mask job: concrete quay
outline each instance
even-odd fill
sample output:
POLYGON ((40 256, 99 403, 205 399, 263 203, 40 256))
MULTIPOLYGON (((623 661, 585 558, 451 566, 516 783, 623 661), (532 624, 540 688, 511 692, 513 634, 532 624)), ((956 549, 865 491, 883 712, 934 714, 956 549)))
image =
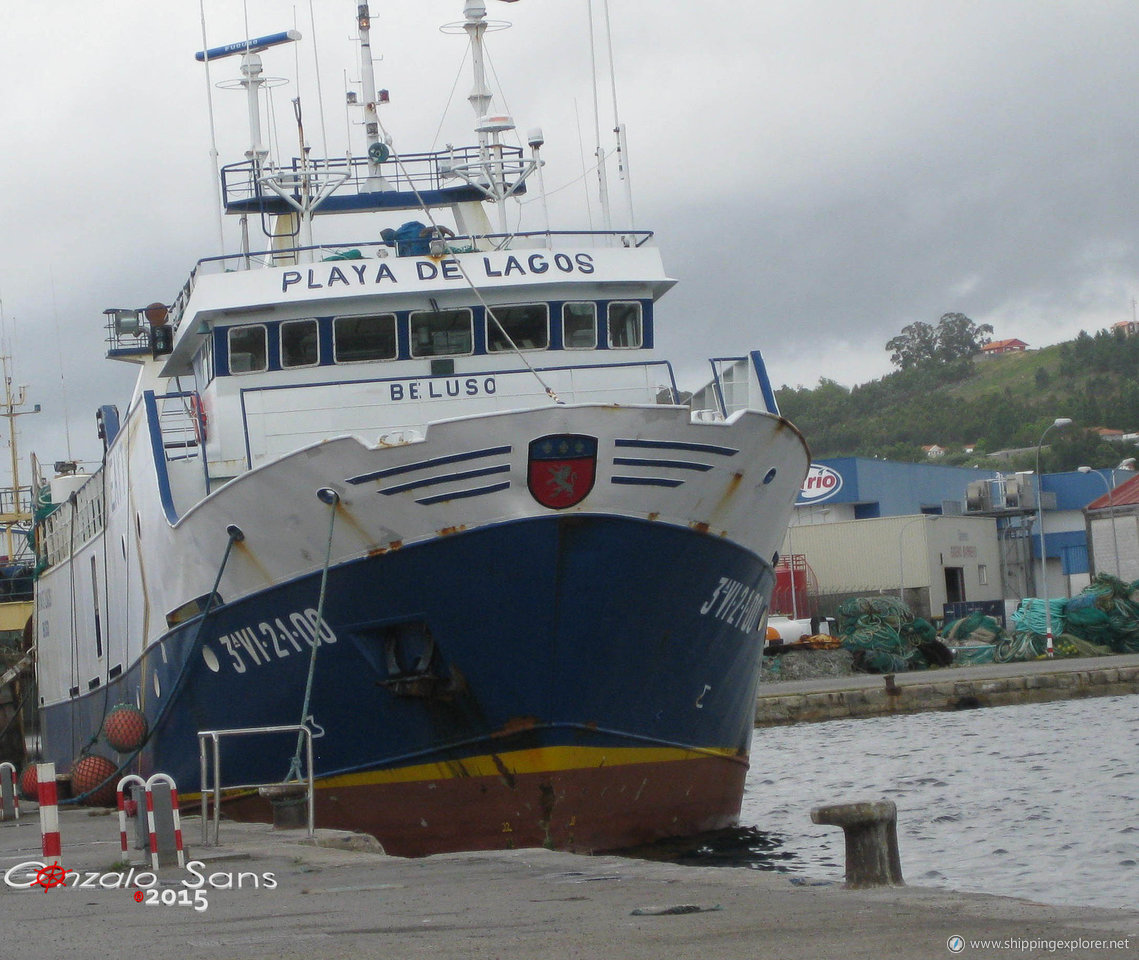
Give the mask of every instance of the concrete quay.
POLYGON ((387 958, 493 958, 531 960, 579 958, 738 960, 742 958, 918 960, 952 957, 1117 958, 1139 954, 1139 911, 1043 905, 1029 901, 911 887, 847 890, 840 883, 795 885, 784 875, 737 868, 687 867, 607 856, 586 857, 537 849, 443 855, 414 860, 384 856, 369 837, 319 830, 316 842, 263 825, 222 823, 220 847, 199 847, 200 821, 187 817, 183 824, 193 871, 164 867, 153 885, 137 868, 131 883, 124 883, 116 816, 74 808, 61 809, 62 866, 95 885, 46 888, 33 884, 41 854, 35 804, 26 804, 20 821, 0 823, 0 909, 6 941, 2 956, 30 960, 139 956, 152 960, 183 960, 188 956, 225 960, 319 960, 387 958), (205 892, 206 909, 194 909, 197 888, 205 892), (964 948, 955 954, 948 947, 954 937, 964 938, 964 948), (1004 949, 970 942, 983 940, 1011 944, 1004 949))
POLYGON ((1088 697, 1139 693, 1139 654, 1092 658, 1070 658, 962 667, 952 667, 887 676, 862 674, 813 680, 761 682, 757 699, 756 727, 804 722, 1031 703, 1088 697))

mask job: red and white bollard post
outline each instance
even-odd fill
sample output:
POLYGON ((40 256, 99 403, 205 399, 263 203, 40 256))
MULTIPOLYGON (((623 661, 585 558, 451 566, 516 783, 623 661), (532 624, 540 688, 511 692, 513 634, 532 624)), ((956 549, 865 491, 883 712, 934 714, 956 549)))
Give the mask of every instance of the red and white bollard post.
MULTIPOLYGON (((121 851, 125 856, 128 852, 127 823, 126 825, 127 816, 124 798, 124 790, 127 786, 136 784, 145 786, 145 782, 142 777, 134 774, 128 774, 120 780, 117 787, 116 800, 120 830, 121 851)), ((137 808, 132 816, 138 816, 137 808)))
POLYGON ((19 792, 17 786, 15 765, 6 761, 0 764, 0 820, 19 820, 19 792))
POLYGON ((61 857, 61 841, 58 808, 58 797, 54 763, 37 763, 37 789, 42 841, 42 853, 44 857, 61 857))
POLYGON ((178 796, 175 782, 168 774, 156 773, 145 781, 147 818, 152 867, 156 872, 159 868, 159 846, 155 819, 153 785, 159 781, 169 785, 174 835, 173 839, 179 867, 184 867, 185 863, 180 817, 178 796))

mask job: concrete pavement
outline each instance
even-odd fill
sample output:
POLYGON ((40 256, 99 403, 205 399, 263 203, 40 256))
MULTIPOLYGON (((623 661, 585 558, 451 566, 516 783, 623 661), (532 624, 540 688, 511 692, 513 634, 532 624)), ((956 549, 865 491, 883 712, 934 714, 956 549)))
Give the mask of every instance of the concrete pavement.
POLYGON ((36 885, 40 840, 34 804, 26 804, 22 820, 0 824, 0 913, 5 933, 2 957, 55 960, 83 957, 210 958, 216 960, 367 958, 630 958, 697 958, 701 960, 858 958, 1041 957, 1126 957, 1139 955, 1139 911, 1050 906, 1018 900, 910 887, 848 892, 840 883, 796 885, 785 875, 735 868, 687 867, 607 856, 584 857, 538 849, 444 855, 415 860, 388 857, 374 850, 369 837, 318 830, 319 847, 299 833, 275 831, 264 825, 222 823, 221 847, 200 847, 198 820, 188 817, 183 824, 193 870, 165 869, 154 879, 133 874, 148 890, 124 885, 116 816, 74 808, 61 809, 64 869, 78 871, 64 888, 36 885), (1012 943, 1012 950, 969 945, 982 939, 1012 943), (965 947, 956 955, 946 945, 958 935, 965 947))

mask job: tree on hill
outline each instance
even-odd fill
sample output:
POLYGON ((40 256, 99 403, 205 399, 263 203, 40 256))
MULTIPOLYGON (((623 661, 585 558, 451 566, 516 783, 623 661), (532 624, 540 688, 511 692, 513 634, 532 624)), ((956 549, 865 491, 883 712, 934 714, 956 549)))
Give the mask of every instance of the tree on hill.
POLYGON ((1092 430, 1076 428, 1056 434, 1049 438, 1049 446, 1041 453, 1041 469, 1045 472, 1074 471, 1079 465, 1089 465, 1095 467, 1104 467, 1118 462, 1126 451, 1106 441, 1092 430))
MULTIPOLYGON (((1103 331, 1030 353, 1015 365, 1015 376, 1009 376, 1010 364, 973 362, 972 358, 943 363, 930 360, 851 387, 823 378, 815 388, 783 386, 775 393, 781 412, 805 433, 815 457, 854 455, 926 462, 921 446, 936 442, 950 451, 941 463, 965 462, 991 469, 997 467, 982 454, 1021 449, 1024 453, 999 469, 1034 469, 1036 448, 1042 430, 1059 414, 1074 420, 1072 429, 1050 434, 1041 461, 1046 470, 1072 469, 1084 463, 1094 468, 1110 467, 1137 450, 1101 440, 1095 432, 1085 436, 1082 429, 1102 426, 1129 431, 1139 431, 1139 336, 1124 337, 1115 331, 1103 331), (965 444, 980 444, 971 456, 963 452, 965 444)), ((942 330, 969 329, 965 324, 951 324, 951 314, 942 330)), ((933 332, 935 350, 937 326, 924 325, 933 332)))
POLYGON ((891 351, 891 362, 904 370, 919 367, 924 367, 969 359, 988 343, 993 329, 990 324, 977 324, 962 313, 947 313, 941 317, 936 327, 920 321, 908 325, 896 336, 887 342, 886 349, 891 351))

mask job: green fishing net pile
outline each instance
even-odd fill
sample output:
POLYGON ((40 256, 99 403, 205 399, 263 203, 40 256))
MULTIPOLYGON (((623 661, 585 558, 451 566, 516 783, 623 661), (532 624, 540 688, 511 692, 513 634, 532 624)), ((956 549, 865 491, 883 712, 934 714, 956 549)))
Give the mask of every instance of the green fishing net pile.
POLYGON ((855 653, 855 669, 875 673, 892 673, 923 669, 951 662, 951 655, 937 639, 935 630, 928 621, 915 617, 902 600, 886 597, 848 599, 838 608, 836 622, 842 647, 855 653))
POLYGON ((1023 600, 1012 618, 1015 626, 1014 639, 1020 642, 1026 654, 1033 650, 1038 657, 1045 653, 1049 607, 1055 652, 1059 656, 1094 656, 1139 652, 1139 581, 1128 583, 1108 574, 1099 574, 1080 594, 1070 599, 1051 599, 1047 609, 1044 600, 1032 598, 1023 600))
POLYGON ((1139 580, 1129 583, 1107 574, 1099 574, 1083 592, 1067 602, 1065 614, 1065 632, 1080 652, 1086 654, 1123 653, 1139 653, 1139 580))
MULTIPOLYGON (((980 664, 994 662, 1003 663, 1033 659, 1043 654, 1045 647, 1043 634, 1024 629, 1019 624, 1013 633, 1009 633, 996 619, 979 612, 944 625, 941 635, 944 641, 954 650, 956 663, 961 665, 980 664)), ((1042 601, 1026 600, 1012 618, 1029 615, 1026 611, 1030 610, 1033 624, 1038 616, 1043 620, 1045 616, 1042 605, 1037 609, 1034 605, 1042 601)))

